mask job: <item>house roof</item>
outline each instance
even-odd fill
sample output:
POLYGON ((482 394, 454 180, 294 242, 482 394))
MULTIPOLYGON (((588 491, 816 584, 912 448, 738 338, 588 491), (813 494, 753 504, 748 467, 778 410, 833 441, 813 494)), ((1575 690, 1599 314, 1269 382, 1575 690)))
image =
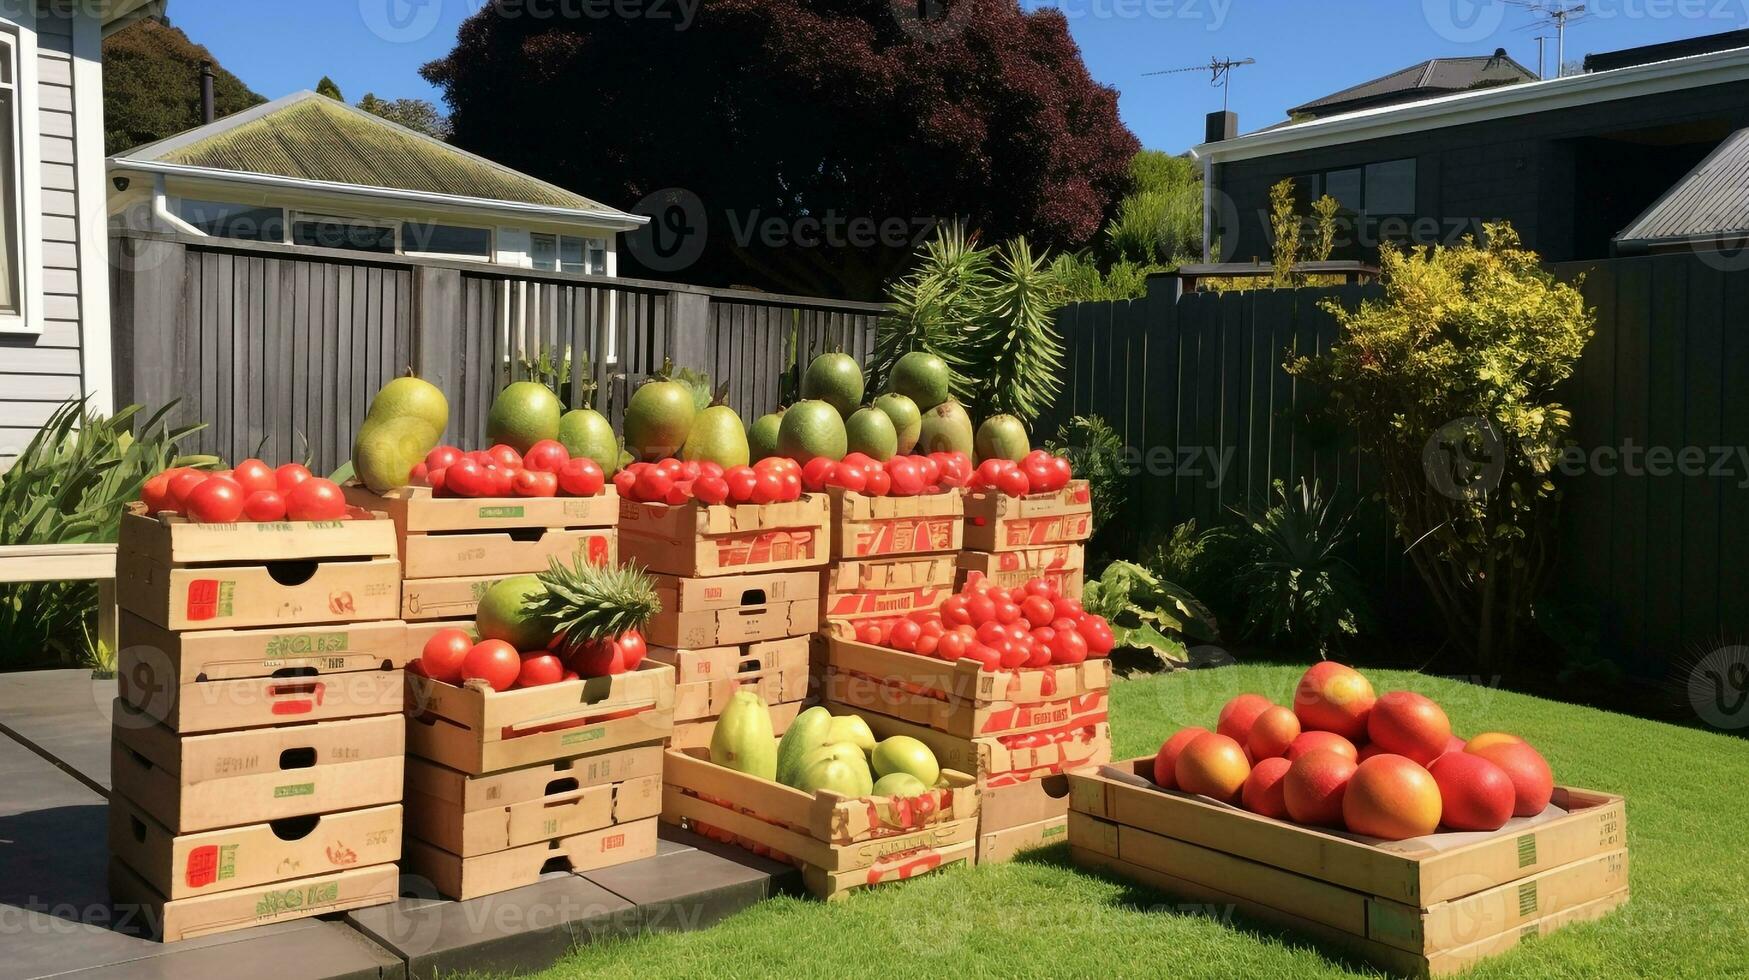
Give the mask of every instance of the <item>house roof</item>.
POLYGON ((1660 245, 1738 238, 1749 232, 1749 128, 1734 133, 1614 238, 1619 247, 1632 251, 1660 245))
POLYGON ((511 205, 584 217, 609 218, 641 225, 642 219, 317 93, 302 91, 231 115, 163 140, 126 151, 111 159, 111 167, 195 175, 280 178, 317 188, 381 190, 398 197, 424 197, 436 202, 511 205))
POLYGON ((1749 30, 1737 30, 1605 52, 1588 54, 1583 61, 1585 71, 1603 71, 1700 54, 1749 46, 1749 30))
POLYGON ((1508 56, 1503 49, 1497 49, 1494 55, 1432 59, 1300 105, 1289 110, 1290 116, 1308 115, 1321 116, 1367 106, 1418 100, 1472 89, 1480 85, 1537 80, 1535 74, 1508 56))
POLYGON ((1749 46, 1608 71, 1477 89, 1410 103, 1374 107, 1258 131, 1230 140, 1201 144, 1191 150, 1193 157, 1204 162, 1219 163, 1258 158, 1540 112, 1551 111, 1608 101, 1691 90, 1706 86, 1749 81, 1749 46))

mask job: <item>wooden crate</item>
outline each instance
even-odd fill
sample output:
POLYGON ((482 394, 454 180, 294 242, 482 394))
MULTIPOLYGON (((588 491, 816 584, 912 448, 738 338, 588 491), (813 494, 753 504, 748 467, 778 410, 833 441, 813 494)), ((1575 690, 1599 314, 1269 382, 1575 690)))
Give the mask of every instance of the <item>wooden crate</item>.
POLYGON ((698 648, 717 647, 808 635, 818 628, 819 573, 811 571, 784 571, 710 577, 653 576, 662 608, 647 624, 642 632, 650 644, 672 648, 698 648))
POLYGON ((1050 817, 1032 823, 992 830, 980 826, 977 853, 978 864, 1001 863, 1012 860, 1025 851, 1066 843, 1068 839, 1068 813, 1050 817))
MULTIPOLYGON (((708 748, 719 716, 713 716, 708 718, 676 723, 668 746, 678 749, 691 748, 708 748)), ((781 736, 795 720, 806 705, 806 700, 796 700, 784 703, 768 704, 774 735, 781 736)))
POLYGON ((475 775, 666 739, 673 729, 674 671, 668 665, 646 659, 639 669, 608 677, 588 678, 497 693, 475 681, 461 687, 407 673, 408 752, 456 770, 475 775))
POLYGON ((809 695, 809 638, 804 636, 747 645, 695 650, 674 650, 656 647, 649 652, 654 659, 675 665, 678 677, 688 678, 676 684, 675 715, 676 724, 718 717, 736 692, 749 687, 769 705, 803 701, 809 695))
POLYGON ((831 502, 832 556, 838 559, 952 552, 961 549, 964 536, 964 509, 961 491, 957 488, 911 497, 876 497, 840 488, 829 488, 827 494, 831 502))
POLYGON ((130 612, 120 615, 117 681, 120 698, 176 731, 190 733, 402 712, 404 686, 401 671, 409 657, 405 624, 397 620, 276 629, 169 631, 130 612))
POLYGON ((1388 969, 1413 974, 1445 975, 1513 945, 1521 938, 1602 913, 1627 900, 1628 888, 1624 801, 1619 796, 1557 786, 1551 809, 1537 818, 1519 818, 1493 833, 1444 833, 1407 841, 1385 842, 1275 820, 1193 796, 1159 789, 1148 780, 1153 758, 1071 772, 1070 844, 1077 860, 1123 873, 1165 890, 1203 901, 1217 901, 1352 949, 1388 969))
POLYGON ((957 556, 956 589, 964 588, 974 574, 980 576, 992 587, 1015 589, 1023 586, 1029 581, 1042 578, 1067 597, 1079 600, 1084 590, 1085 545, 1078 543, 1063 543, 1041 547, 998 552, 962 551, 957 556))
POLYGON ((861 642, 835 633, 827 638, 827 665, 833 671, 911 693, 981 705, 1000 703, 1037 705, 1109 689, 1112 673, 1109 660, 1094 657, 1079 664, 987 671, 975 660, 948 661, 861 642))
POLYGON ((400 872, 396 864, 378 864, 181 899, 170 899, 157 892, 121 860, 112 858, 109 867, 109 893, 119 920, 141 925, 156 938, 169 942, 229 932, 270 923, 327 914, 392 902, 399 896, 400 872))
POLYGON ((954 591, 957 571, 955 553, 837 561, 822 574, 820 620, 827 623, 840 622, 855 623, 870 619, 884 619, 903 616, 915 611, 938 608, 954 591))
POLYGON ((636 562, 654 573, 686 577, 698 577, 819 567, 830 558, 829 501, 825 494, 807 494, 797 501, 758 505, 707 505, 695 500, 678 506, 620 500, 619 528, 621 557, 636 562))
POLYGON ((1014 551, 1084 541, 1092 535, 1092 504, 1090 488, 1086 480, 1073 480, 1063 490, 1013 497, 992 490, 965 494, 965 523, 964 546, 967 550, 985 552, 1014 551))
POLYGON ((111 764, 113 789, 176 834, 396 803, 400 801, 406 726, 400 716, 384 715, 201 734, 179 734, 119 698, 115 700, 111 764))
POLYGON ((350 505, 384 513, 393 522, 402 539, 435 532, 470 532, 526 529, 612 527, 617 523, 619 503, 616 488, 609 482, 600 494, 590 497, 539 497, 471 498, 435 496, 429 487, 402 487, 378 494, 354 482, 342 487, 350 505))
POLYGON ((950 735, 970 739, 1094 725, 1110 721, 1108 691, 1103 688, 1072 696, 1037 702, 994 701, 978 702, 919 693, 899 683, 887 683, 860 675, 848 674, 829 667, 822 682, 823 698, 847 706, 851 711, 883 714, 950 735))
POLYGON ((651 817, 626 823, 618 823, 568 836, 470 857, 456 855, 409 837, 403 862, 408 872, 426 877, 441 895, 459 900, 467 900, 535 883, 545 871, 586 872, 656 856, 658 818, 651 817))

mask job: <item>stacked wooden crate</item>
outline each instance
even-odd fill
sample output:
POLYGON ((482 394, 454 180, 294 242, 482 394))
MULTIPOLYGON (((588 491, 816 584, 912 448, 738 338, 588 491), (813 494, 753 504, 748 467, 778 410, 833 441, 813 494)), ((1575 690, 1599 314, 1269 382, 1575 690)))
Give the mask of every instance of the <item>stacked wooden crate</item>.
POLYGON ((1085 568, 1085 541, 1092 531, 1092 497, 1086 480, 1075 480, 1059 491, 1012 497, 990 489, 966 494, 964 549, 958 558, 959 582, 962 586, 973 572, 981 574, 993 587, 1016 588, 1033 579, 1044 578, 1070 599, 1081 597, 1085 568))
POLYGON ((509 576, 547 571, 552 560, 569 563, 580 557, 600 565, 617 561, 618 499, 612 485, 593 497, 469 498, 434 496, 429 487, 405 487, 377 494, 355 483, 344 488, 350 503, 386 513, 394 520, 404 575, 400 614, 409 624, 409 640, 416 651, 430 635, 444 628, 471 628, 479 600, 492 584, 509 576))
POLYGON ((140 907, 166 942, 394 900, 402 840, 403 668, 408 655, 405 624, 399 620, 399 570, 393 524, 381 515, 354 509, 344 521, 204 525, 169 515, 147 516, 142 509, 123 517, 117 555, 119 621, 118 694, 114 707, 109 835, 111 893, 117 904, 140 907))
POLYGON ((714 723, 731 696, 741 687, 754 687, 771 708, 774 729, 780 734, 799 712, 809 693, 809 642, 819 622, 820 568, 828 561, 827 498, 813 493, 796 501, 755 505, 709 505, 696 501, 675 505, 620 500, 620 550, 626 561, 646 568, 655 575, 663 609, 645 628, 650 660, 671 666, 676 674, 673 746, 707 746, 714 723))
POLYGON ((957 555, 962 545, 965 527, 963 496, 957 487, 916 497, 874 497, 840 488, 829 489, 833 563, 824 574, 821 591, 821 618, 827 630, 850 636, 860 622, 889 620, 938 606, 954 591, 957 555))

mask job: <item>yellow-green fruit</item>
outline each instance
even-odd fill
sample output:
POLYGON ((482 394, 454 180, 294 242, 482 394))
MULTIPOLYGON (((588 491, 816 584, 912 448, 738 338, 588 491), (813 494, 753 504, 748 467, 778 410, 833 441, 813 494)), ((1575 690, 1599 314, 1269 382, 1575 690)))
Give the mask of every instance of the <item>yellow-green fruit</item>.
POLYGON ((782 415, 782 410, 759 417, 748 430, 750 458, 754 461, 778 455, 778 444, 782 415))
POLYGON ((690 433, 697 410, 692 390, 678 381, 650 381, 637 389, 627 404, 623 425, 626 449, 634 456, 645 461, 655 461, 677 455, 690 433))
POLYGON ((975 438, 976 461, 980 463, 988 459, 1005 459, 1020 463, 1031 450, 1030 444, 1024 423, 1015 416, 1003 414, 989 417, 978 427, 975 438))
POLYGON ((563 405, 553 391, 537 381, 519 381, 506 386, 493 401, 486 423, 486 435, 489 443, 509 445, 519 453, 525 452, 536 443, 558 438, 563 405))
POLYGON ((804 464, 817 457, 823 457, 834 461, 842 459, 846 452, 847 440, 844 422, 837 409, 823 400, 806 400, 789 407, 784 413, 780 425, 778 443, 779 455, 786 456, 804 464))
POLYGON ((828 710, 821 706, 814 706, 801 712, 786 730, 779 743, 776 777, 778 782, 792 786, 800 773, 800 761, 806 753, 825 744, 832 720, 828 710))
POLYGON ((889 377, 888 389, 908 397, 925 413, 948 399, 952 372, 948 364, 939 356, 920 351, 912 351, 902 356, 895 365, 889 377))
POLYGON ((530 596, 545 593, 545 587, 534 574, 513 576, 494 583, 480 599, 476 613, 476 625, 480 638, 504 640, 520 652, 544 651, 554 637, 548 621, 535 615, 527 608, 526 601, 530 596))
POLYGON ((910 454, 916 445, 921 433, 921 412, 916 403, 906 395, 890 392, 874 398, 873 405, 888 415, 894 426, 897 440, 896 453, 902 455, 910 454))
POLYGON ((871 795, 873 791, 872 779, 865 764, 859 760, 854 762, 836 758, 825 758, 804 769, 796 782, 796 788, 804 792, 813 793, 822 791, 834 793, 844 797, 859 798, 871 795))
POLYGON ((373 399, 367 413, 366 421, 379 420, 409 416, 420 418, 436 431, 436 437, 440 440, 449 420, 449 408, 445 394, 434 385, 417 377, 405 376, 393 379, 382 387, 373 399))
POLYGON ((866 722, 858 715, 834 716, 827 738, 827 743, 848 742, 856 746, 864 753, 872 752, 876 746, 876 741, 872 732, 866 722))
POLYGON ((928 791, 929 787, 907 772, 893 772, 878 779, 873 786, 871 795, 908 798, 922 795, 928 791))
POLYGON ((725 469, 746 465, 750 462, 750 449, 746 429, 737 413, 727 405, 715 405, 707 408, 696 416, 687 439, 682 448, 680 458, 686 461, 713 461, 725 469))
POLYGON ((851 414, 845 426, 847 452, 861 452, 876 460, 885 462, 898 452, 898 435, 890 417, 878 407, 864 407, 851 414))
POLYGON ((436 444, 440 434, 431 427, 425 419, 414 416, 399 416, 382 419, 367 419, 358 431, 353 448, 352 457, 355 475, 367 488, 379 493, 407 485, 412 470, 436 444))
POLYGON ((883 777, 901 773, 911 775, 928 787, 935 785, 940 776, 940 769, 936 757, 926 744, 912 736, 896 735, 881 741, 871 754, 871 761, 875 772, 883 777))
POLYGON ((558 438, 572 457, 588 457, 598 464, 606 477, 611 478, 620 466, 621 451, 611 425, 605 417, 593 409, 581 408, 566 413, 561 417, 558 438))
POLYGON ((864 381, 861 368, 850 355, 842 353, 826 353, 818 356, 810 363, 800 382, 801 398, 824 400, 838 410, 842 417, 848 417, 862 401, 864 390, 864 381))
POLYGON ((834 758, 867 764, 863 751, 854 743, 847 741, 832 741, 806 751, 802 754, 798 763, 798 770, 806 769, 822 759, 834 758))
POLYGON ((948 400, 924 412, 917 452, 925 455, 937 452, 960 452, 970 456, 974 450, 974 435, 970 416, 957 401, 948 400))
POLYGON ((713 731, 710 747, 710 756, 714 764, 769 780, 775 780, 777 748, 768 707, 755 691, 743 688, 735 693, 720 715, 713 731))

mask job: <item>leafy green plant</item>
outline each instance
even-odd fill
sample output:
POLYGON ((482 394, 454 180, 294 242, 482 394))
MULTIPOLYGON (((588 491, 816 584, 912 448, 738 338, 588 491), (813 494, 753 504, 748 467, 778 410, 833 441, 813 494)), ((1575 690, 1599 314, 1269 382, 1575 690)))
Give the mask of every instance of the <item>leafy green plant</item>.
POLYGON ((1187 643, 1212 643, 1218 639, 1218 625, 1212 613, 1188 591, 1136 563, 1116 560, 1107 566, 1099 578, 1086 583, 1081 601, 1088 611, 1106 618, 1112 629, 1116 646, 1150 651, 1167 667, 1184 667, 1190 658, 1187 643))
POLYGON ((1370 618, 1366 590, 1357 570, 1341 553, 1352 543, 1354 507, 1340 507, 1334 497, 1325 497, 1318 483, 1303 480, 1291 493, 1279 482, 1273 487, 1276 501, 1261 514, 1251 515, 1235 510, 1244 520, 1238 527, 1216 532, 1233 535, 1243 557, 1235 584, 1245 611, 1244 633, 1271 641, 1313 644, 1322 658, 1341 637, 1355 635, 1370 618))
POLYGON ((1418 574, 1426 583, 1451 635, 1485 669, 1497 669, 1517 645, 1522 627, 1550 569, 1561 493, 1551 476, 1572 422, 1555 394, 1570 376, 1594 330, 1595 317, 1576 286, 1556 280, 1506 223, 1484 224, 1485 245, 1469 237, 1457 246, 1402 250, 1388 245, 1380 252, 1385 296, 1353 310, 1325 302, 1343 328, 1336 343, 1319 356, 1289 356, 1286 370, 1326 388, 1329 418, 1356 431, 1358 447, 1382 469, 1382 494, 1418 574))
POLYGON ((882 391, 893 367, 903 355, 917 350, 935 354, 948 363, 953 372, 954 393, 963 398, 969 394, 968 365, 960 356, 970 334, 974 333, 993 287, 993 265, 991 251, 977 247, 976 238, 958 224, 943 227, 918 251, 914 270, 890 286, 886 312, 878 324, 875 352, 866 369, 869 390, 882 391))
POLYGON ((1130 509, 1133 482, 1122 439, 1102 416, 1075 416, 1059 427, 1055 436, 1046 440, 1047 451, 1068 457, 1076 477, 1088 480, 1092 498, 1092 534, 1088 546, 1093 564, 1097 566, 1117 553, 1113 540, 1116 520, 1130 509))
POLYGON ((1103 243, 1106 254, 1113 267, 1120 263, 1169 267, 1184 261, 1186 256, 1200 256, 1204 207, 1201 175, 1193 160, 1155 150, 1142 150, 1133 157, 1129 166, 1130 190, 1120 201, 1114 216, 1104 229, 1103 243))
MULTIPOLYGON (((59 406, 5 473, 0 475, 0 543, 15 546, 115 542, 126 503, 138 498, 144 480, 170 466, 217 466, 217 457, 178 455, 177 444, 203 426, 172 426, 166 421, 174 402, 136 423, 144 408, 132 404, 107 418, 87 411, 84 398, 59 406)), ((13 668, 53 663, 76 664, 102 659, 103 651, 90 649, 84 641, 96 608, 96 583, 64 581, 0 585, 0 665, 13 668)))
POLYGON ((517 370, 508 381, 529 380, 539 382, 555 392, 566 407, 594 407, 597 384, 593 376, 591 361, 587 352, 575 356, 572 347, 567 345, 562 348, 543 348, 532 354, 524 354, 516 363, 517 370))

